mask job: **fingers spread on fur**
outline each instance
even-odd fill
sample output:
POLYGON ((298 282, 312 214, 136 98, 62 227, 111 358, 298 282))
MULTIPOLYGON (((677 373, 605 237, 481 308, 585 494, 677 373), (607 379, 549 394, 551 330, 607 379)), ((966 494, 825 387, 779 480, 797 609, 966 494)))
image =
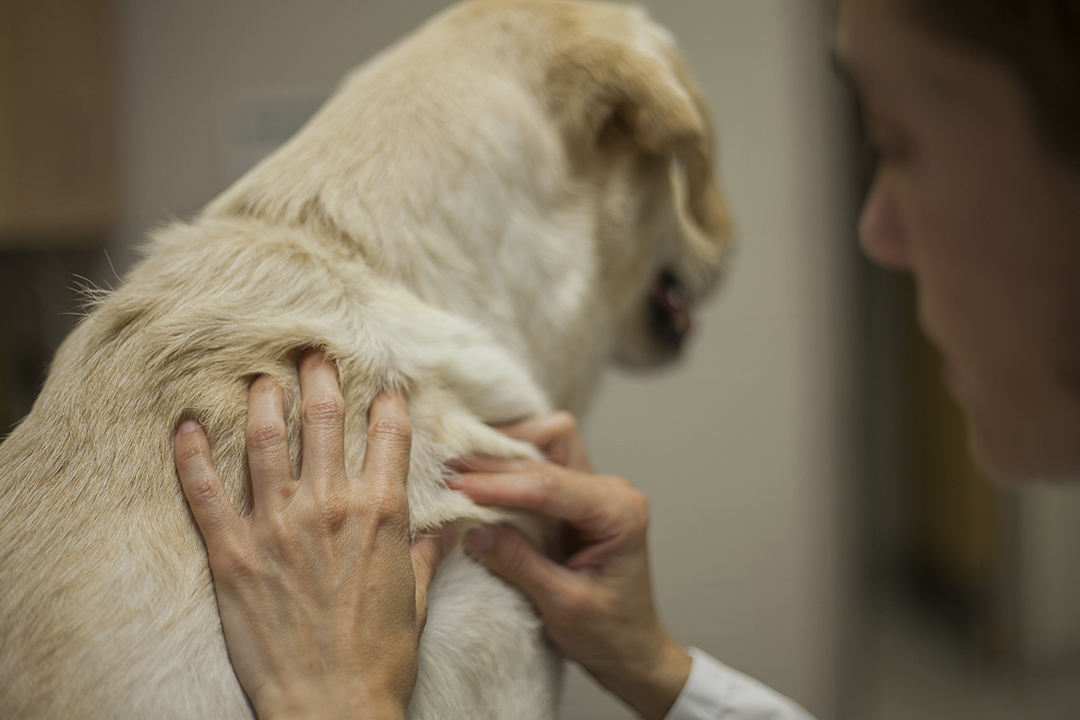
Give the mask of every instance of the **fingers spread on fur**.
POLYGON ((409 474, 412 432, 406 404, 402 394, 395 392, 383 392, 374 400, 369 411, 367 448, 362 473, 364 481, 381 487, 387 492, 399 492, 404 503, 404 488, 409 474))
POLYGON ((344 436, 345 404, 339 386, 336 368, 326 357, 322 350, 308 349, 301 356, 299 367, 301 395, 302 479, 322 483, 343 482, 346 478, 344 463, 344 436))
POLYGON ((591 472, 591 465, 583 442, 580 436, 576 419, 568 412, 561 411, 531 418, 515 424, 499 428, 501 432, 514 439, 530 443, 541 449, 552 462, 582 471, 591 472))
POLYGON ((259 376, 252 385, 249 394, 246 440, 253 489, 255 512, 277 509, 291 495, 296 486, 291 459, 289 455, 286 428, 284 417, 285 406, 283 389, 268 376, 259 376))
POLYGON ((495 505, 532 510, 581 526, 604 515, 610 495, 610 485, 614 478, 581 474, 550 463, 534 463, 529 470, 499 474, 469 473, 448 480, 448 486, 464 493, 477 503, 484 505, 495 505))
POLYGON ((238 532, 241 521, 226 494, 221 480, 213 468, 209 444, 204 432, 190 419, 182 424, 174 440, 175 462, 183 490, 208 547, 212 550, 226 542, 238 532))
POLYGON ((555 600, 570 583, 571 572, 543 555, 518 530, 505 526, 487 526, 469 531, 465 542, 467 551, 489 569, 520 588, 536 603, 542 614, 555 607, 555 600))

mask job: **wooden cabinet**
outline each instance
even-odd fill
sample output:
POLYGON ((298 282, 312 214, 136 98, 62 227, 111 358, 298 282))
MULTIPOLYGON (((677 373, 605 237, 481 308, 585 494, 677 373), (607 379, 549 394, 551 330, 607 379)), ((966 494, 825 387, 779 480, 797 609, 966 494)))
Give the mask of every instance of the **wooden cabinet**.
POLYGON ((54 249, 100 242, 113 225, 116 209, 112 3, 107 0, 0 0, 0 249, 54 249))

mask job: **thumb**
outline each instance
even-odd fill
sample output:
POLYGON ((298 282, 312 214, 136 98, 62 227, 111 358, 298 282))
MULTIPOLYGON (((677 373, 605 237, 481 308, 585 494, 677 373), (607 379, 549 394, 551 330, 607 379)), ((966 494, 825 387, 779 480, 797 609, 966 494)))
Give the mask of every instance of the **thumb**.
POLYGON ((544 615, 551 609, 557 608, 559 592, 569 584, 568 576, 571 572, 543 555, 518 530, 505 526, 487 526, 470 531, 465 542, 468 552, 492 571, 518 587, 530 597, 544 615))
POLYGON ((427 598, 428 590, 437 568, 453 541, 454 535, 454 529, 449 524, 437 533, 418 534, 410 543, 410 551, 413 567, 416 591, 416 606, 422 619, 426 618, 427 598))

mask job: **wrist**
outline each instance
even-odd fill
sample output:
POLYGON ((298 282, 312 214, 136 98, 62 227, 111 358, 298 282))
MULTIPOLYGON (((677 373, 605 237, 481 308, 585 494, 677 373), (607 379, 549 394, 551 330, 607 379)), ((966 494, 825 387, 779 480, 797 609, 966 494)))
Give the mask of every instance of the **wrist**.
POLYGON ((662 720, 673 706, 689 677, 692 659, 685 649, 664 633, 655 652, 649 658, 639 658, 637 662, 627 666, 614 678, 597 678, 604 686, 628 704, 646 720, 662 720))
POLYGON ((351 685, 315 685, 295 684, 287 688, 264 688, 252 702, 259 720, 362 720, 404 720, 405 712, 400 702, 389 693, 373 693, 364 688, 351 685))

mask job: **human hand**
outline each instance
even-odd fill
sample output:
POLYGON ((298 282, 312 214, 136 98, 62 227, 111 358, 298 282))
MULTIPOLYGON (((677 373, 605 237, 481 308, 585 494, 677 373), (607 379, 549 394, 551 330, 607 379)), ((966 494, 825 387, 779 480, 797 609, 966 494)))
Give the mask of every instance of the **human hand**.
POLYGON ((448 483, 478 503, 538 511, 565 522, 573 536, 568 558, 560 564, 546 557, 514 529, 504 526, 474 529, 465 540, 468 551, 490 569, 522 589, 534 602, 555 645, 648 720, 664 718, 690 675, 691 657, 662 628, 653 603, 646 537, 648 513, 646 498, 623 478, 594 475, 572 416, 559 412, 503 428, 506 435, 537 445, 552 461, 500 461, 488 458, 472 458, 456 463, 461 474, 448 483))
POLYGON ((370 407, 367 451, 360 479, 348 479, 344 462, 344 406, 334 365, 320 351, 308 350, 300 358, 302 467, 300 479, 294 479, 284 419, 284 392, 274 381, 264 375, 251 384, 246 437, 255 506, 247 517, 237 515, 212 464, 207 437, 192 420, 180 425, 174 446, 176 463, 183 489, 206 544, 227 646, 236 675, 260 718, 339 717, 402 718, 416 681, 419 638, 426 618, 427 590, 445 548, 440 536, 420 536, 409 543, 409 509, 404 485, 408 476, 411 434, 404 398, 397 394, 381 394, 370 407))

